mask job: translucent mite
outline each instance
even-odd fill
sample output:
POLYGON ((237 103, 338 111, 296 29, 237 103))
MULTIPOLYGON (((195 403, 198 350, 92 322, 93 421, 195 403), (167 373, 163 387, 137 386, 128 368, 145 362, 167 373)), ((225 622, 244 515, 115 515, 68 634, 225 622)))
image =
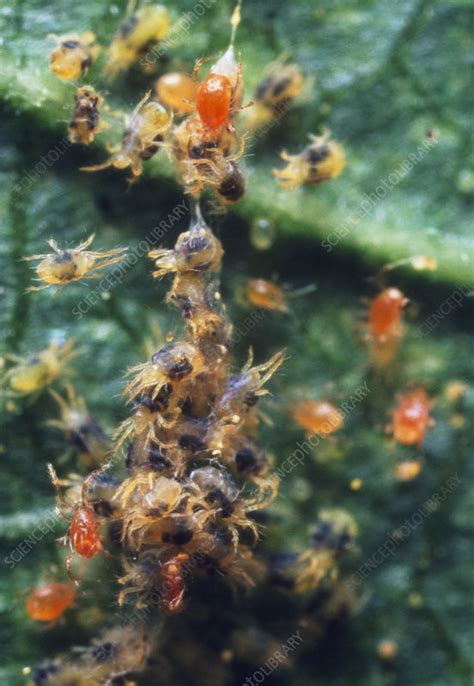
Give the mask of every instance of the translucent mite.
POLYGON ((288 312, 288 308, 284 291, 273 282, 258 278, 260 279, 250 279, 247 283, 245 291, 247 300, 254 306, 269 310, 277 311, 285 313, 288 312))
POLYGON ((112 449, 112 441, 95 419, 88 414, 84 400, 76 395, 72 386, 66 386, 67 395, 66 399, 51 390, 50 392, 58 404, 62 417, 58 420, 49 420, 48 424, 64 432, 66 439, 77 454, 82 465, 92 469, 105 466, 112 449))
POLYGON ((105 72, 108 77, 115 78, 120 72, 128 69, 136 62, 147 55, 168 33, 170 22, 169 12, 164 5, 148 5, 140 8, 125 18, 121 24, 108 50, 108 60, 105 67, 105 72))
POLYGON ((283 116, 290 108, 293 101, 303 90, 305 82, 302 72, 297 64, 283 64, 279 62, 271 68, 269 72, 259 84, 254 92, 253 101, 253 106, 250 110, 245 122, 249 130, 255 130, 283 116))
POLYGON ((343 509, 327 509, 319 512, 317 522, 313 530, 309 546, 299 553, 289 552, 280 552, 272 555, 268 561, 268 569, 269 579, 273 584, 294 590, 299 593, 305 593, 315 589, 322 580, 330 576, 334 578, 337 572, 336 564, 338 560, 350 550, 357 534, 357 526, 353 517, 343 509))
POLYGON ((184 73, 176 72, 170 72, 160 77, 156 83, 156 93, 160 102, 166 107, 181 115, 194 113, 196 107, 195 102, 197 94, 198 88, 196 81, 184 73))
POLYGON ((69 127, 69 140, 73 143, 78 143, 88 145, 92 142, 101 129, 99 108, 103 105, 103 98, 90 86, 85 85, 78 88, 75 94, 75 105, 71 121, 69 127))
POLYGON ((340 430, 343 426, 344 422, 344 418, 341 412, 333 405, 327 401, 320 401, 306 400, 296 404, 292 411, 292 416, 297 423, 311 434, 318 435, 324 438, 340 430))
POLYGON ((35 589, 28 597, 25 603, 25 608, 29 617, 34 620, 44 622, 52 622, 60 618, 65 611, 73 605, 77 594, 76 591, 71 584, 56 582, 49 582, 35 589))
POLYGON ((143 161, 147 160, 154 156, 162 146, 165 137, 172 125, 172 117, 163 106, 156 102, 149 100, 152 91, 148 91, 133 111, 123 135, 121 146, 110 148, 111 156, 106 162, 88 167, 82 167, 81 171, 93 172, 112 167, 123 169, 130 167, 132 175, 130 182, 136 181, 143 171, 143 161))
POLYGON ((392 411, 391 422, 387 429, 393 436, 395 441, 403 445, 412 445, 421 446, 428 429, 435 424, 429 413, 431 405, 426 393, 423 388, 416 388, 406 392, 402 395, 396 408, 392 411))
POLYGON ((281 186, 292 191, 303 184, 312 185, 335 178, 341 174, 345 165, 345 155, 343 147, 337 142, 330 140, 330 134, 326 133, 322 136, 310 135, 311 144, 298 154, 290 156, 285 150, 281 154, 281 158, 288 163, 283 170, 274 169, 273 174, 279 181, 281 186))
POLYGON ((57 77, 63 80, 70 81, 78 79, 86 73, 99 51, 98 47, 95 43, 96 37, 93 32, 87 32, 81 35, 72 33, 61 36, 52 36, 56 41, 57 45, 52 51, 50 57, 50 69, 57 77))
POLYGON ((41 390, 60 377, 62 373, 67 371, 69 361, 78 355, 80 351, 74 348, 73 340, 61 345, 56 341, 52 342, 48 348, 25 358, 14 356, 8 356, 15 363, 6 373, 2 381, 3 384, 7 383, 16 395, 28 395, 41 390))
POLYGON ((53 286, 63 286, 95 275, 97 271, 122 261, 126 257, 124 248, 118 248, 107 251, 87 251, 96 236, 92 234, 89 238, 82 242, 75 248, 60 249, 55 240, 51 239, 48 243, 54 252, 50 254, 40 254, 31 256, 24 259, 40 261, 36 268, 37 280, 42 281, 44 285, 37 287, 30 287, 28 291, 37 291, 53 286))

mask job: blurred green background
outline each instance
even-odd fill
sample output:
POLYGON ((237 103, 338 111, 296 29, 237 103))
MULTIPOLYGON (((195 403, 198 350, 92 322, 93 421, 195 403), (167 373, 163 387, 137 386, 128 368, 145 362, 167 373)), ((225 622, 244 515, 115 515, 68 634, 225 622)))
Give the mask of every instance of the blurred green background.
MULTIPOLYGON (((247 150, 248 194, 241 204, 226 215, 205 214, 225 246, 222 294, 237 330, 252 312, 241 294, 247 277, 274 278, 291 292, 313 283, 315 292, 292 298, 289 315, 269 312, 236 345, 236 368, 252 344, 259 362, 283 346, 288 348, 289 360, 272 383, 273 394, 265 409, 275 426, 261 428, 261 442, 280 465, 304 436, 287 415, 292 402, 304 396, 342 401, 366 382, 371 392, 351 413, 337 439, 324 444, 282 483, 282 493, 266 519, 264 548, 302 550, 321 507, 345 508, 360 526, 356 548, 343 560, 343 577, 355 572, 385 541, 456 473, 461 483, 357 590, 357 608, 350 622, 333 625, 307 637, 291 668, 280 668, 266 680, 277 685, 443 686, 472 683, 472 590, 473 564, 472 410, 474 406, 472 297, 468 295, 426 335, 418 336, 421 327, 458 288, 467 294, 473 285, 472 203, 474 192, 472 117, 473 0, 342 0, 289 3, 248 0, 238 35, 248 99, 269 63, 285 53, 316 81, 305 100, 247 150), (384 380, 371 372, 359 330, 365 299, 375 294, 374 274, 384 263, 419 254, 433 255, 439 264, 437 272, 394 271, 388 280, 410 298, 405 336, 398 361, 384 380), (278 189, 270 173, 283 146, 294 153, 325 126, 347 149, 347 169, 335 182, 289 194, 278 189), (434 402, 435 425, 422 448, 423 472, 413 482, 398 483, 391 472, 395 463, 415 456, 415 451, 392 444, 383 431, 396 393, 412 382, 423 383, 434 402), (322 243, 425 141, 429 129, 436 129, 439 142, 328 252, 322 243), (277 237, 268 251, 258 252, 249 240, 250 227, 261 216, 272 221, 277 237), (398 642, 399 654, 391 665, 381 663, 375 647, 385 637, 398 642), (466 395, 455 406, 446 399, 445 387, 454 378, 466 383, 466 395), (353 478, 363 479, 359 492, 349 488, 353 478)), ((72 311, 95 285, 73 285, 59 292, 25 293, 33 274, 22 257, 45 251, 47 238, 74 245, 95 231, 97 249, 136 245, 183 199, 164 154, 147 163, 145 177, 130 189, 122 172, 83 175, 77 168, 105 159, 104 142, 120 139, 114 126, 90 149, 71 147, 42 173, 31 171, 65 137, 75 89, 56 80, 48 69, 49 35, 94 30, 106 46, 125 11, 125 2, 0 2, 0 167, 1 225, 0 229, 1 353, 27 354, 45 348, 52 339, 74 338, 84 351, 74 363, 74 384, 94 415, 113 429, 127 412, 120 394, 126 369, 144 359, 144 340, 158 324, 164 333, 180 328, 177 315, 162 304, 167 285, 152 281, 149 261, 143 257, 105 299, 79 318, 72 311)), ((54 403, 46 392, 3 409, 0 540, 1 684, 24 684, 21 669, 87 640, 115 618, 113 569, 99 565, 67 623, 46 631, 25 618, 22 593, 62 560, 51 533, 12 570, 3 561, 54 504, 44 464, 65 454, 64 438, 45 423, 58 414, 54 403)), ((284 641, 297 628, 298 609, 307 601, 263 588, 249 596, 210 588, 170 630, 176 635, 204 635, 203 654, 218 655, 233 630, 257 626, 284 641)), ((232 2, 218 0, 168 52, 159 70, 191 69, 196 57, 219 54, 227 45, 232 2)), ((152 79, 134 71, 113 83, 103 82, 100 60, 87 77, 115 107, 131 110, 152 79)), ((259 666, 243 660, 226 666, 228 684, 239 684, 259 666)), ((174 19, 195 6, 193 1, 179 0, 170 7, 174 19)), ((185 667, 174 683, 197 683, 200 666, 191 678, 185 667)), ((186 220, 170 230, 163 243, 171 246, 186 220)), ((207 683, 221 684, 218 667, 207 683)))

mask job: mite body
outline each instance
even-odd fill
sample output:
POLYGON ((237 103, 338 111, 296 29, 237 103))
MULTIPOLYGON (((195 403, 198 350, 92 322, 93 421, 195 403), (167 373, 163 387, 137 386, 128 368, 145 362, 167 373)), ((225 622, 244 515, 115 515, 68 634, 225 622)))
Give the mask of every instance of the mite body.
POLYGON ((238 136, 234 130, 230 131, 224 126, 211 132, 203 127, 197 115, 193 115, 182 122, 173 132, 173 150, 177 165, 178 174, 187 192, 197 199, 205 188, 211 188, 223 204, 233 204, 241 198, 245 191, 246 183, 245 178, 237 164, 244 151, 244 139, 238 136))
MULTIPOLYGON (((114 79, 120 72, 128 69, 141 58, 147 58, 149 53, 168 33, 170 23, 169 12, 163 5, 152 5, 139 8, 122 22, 108 50, 108 59, 105 69, 106 76, 114 79)), ((154 62, 146 59, 145 66, 151 66, 154 62)))
POLYGON ((58 78, 68 81, 76 80, 85 74, 98 53, 98 47, 95 43, 96 37, 94 33, 87 32, 81 35, 77 34, 69 34, 61 36, 53 36, 57 43, 56 47, 52 51, 50 57, 50 69, 58 78))
POLYGON ((176 614, 180 612, 184 609, 184 601, 185 585, 183 571, 184 565, 189 562, 190 556, 186 553, 179 553, 163 563, 161 570, 163 580, 164 592, 160 605, 163 610, 169 614, 176 614))
POLYGON ((78 455, 82 464, 89 468, 97 468, 104 465, 112 451, 112 444, 109 437, 95 419, 88 414, 84 400, 76 396, 72 386, 67 386, 67 400, 51 390, 51 394, 59 405, 61 416, 60 420, 50 420, 48 424, 63 431, 67 440, 78 455))
POLYGON ((99 108, 103 105, 103 98, 90 86, 83 86, 78 88, 75 94, 75 105, 71 121, 69 127, 69 140, 73 143, 78 143, 86 145, 90 144, 101 129, 99 108))
MULTIPOLYGON (((231 120, 240 109, 243 95, 242 72, 242 65, 237 61, 233 45, 237 27, 240 22, 240 3, 235 9, 231 19, 232 31, 230 44, 227 50, 211 68, 209 74, 199 83, 196 98, 196 109, 204 129, 212 135, 223 126, 232 130, 231 120)), ((192 77, 196 80, 204 60, 197 60, 192 77)))
POLYGON ((72 606, 77 595, 75 590, 71 584, 56 582, 49 582, 35 589, 27 598, 25 604, 25 608, 29 617, 34 620, 44 622, 51 622, 56 620, 61 617, 65 610, 72 606))
POLYGON ((313 185, 339 176, 345 167, 345 155, 343 147, 337 142, 329 139, 329 132, 321 136, 310 136, 311 144, 300 153, 295 155, 289 155, 285 150, 281 154, 282 159, 287 162, 287 166, 282 170, 274 169, 272 174, 279 180, 280 186, 292 191, 303 184, 313 185))
POLYGON ((258 85, 254 93, 253 100, 254 104, 246 118, 245 125, 251 130, 255 130, 276 120, 286 113, 290 108, 295 98, 299 96, 305 86, 305 79, 298 65, 277 63, 258 85))
POLYGON ((370 344, 370 352, 372 361, 375 366, 381 369, 388 366, 396 356, 403 333, 402 324, 402 317, 404 308, 409 301, 398 288, 389 287, 381 291, 372 301, 369 308, 366 338, 370 344))
MULTIPOLYGON (((96 516, 94 508, 87 498, 89 485, 96 475, 93 471, 83 482, 80 499, 73 504, 67 502, 61 492, 62 483, 57 476, 53 466, 49 463, 48 470, 52 482, 57 492, 57 510, 60 515, 70 520, 68 536, 64 538, 64 542, 69 541, 72 552, 77 554, 86 559, 91 559, 103 550, 102 541, 99 531, 101 525, 96 516)), ((66 568, 69 575, 73 579, 71 570, 73 554, 66 559, 66 568)))
POLYGON ((125 249, 118 248, 107 251, 87 251, 95 237, 93 233, 88 239, 80 243, 76 248, 66 249, 60 249, 55 240, 47 241, 54 253, 34 255, 24 259, 29 260, 36 260, 40 262, 36 267, 36 272, 39 281, 42 281, 44 285, 37 287, 31 287, 28 291, 37 291, 53 286, 62 286, 91 276, 94 272, 117 263, 125 258, 125 249))
POLYGON ((5 374, 2 383, 7 383, 15 395, 28 395, 41 390, 53 382, 64 372, 68 370, 68 362, 80 353, 75 348, 72 340, 62 345, 53 340, 48 348, 26 358, 9 356, 15 364, 5 374))
POLYGON ((320 401, 306 400, 297 404, 292 411, 292 415, 295 421, 312 435, 318 435, 323 438, 338 431, 343 427, 344 421, 342 413, 333 405, 329 402, 325 401, 320 401))
POLYGON ((132 175, 130 182, 136 181, 143 171, 143 161, 147 160, 154 156, 163 145, 164 138, 171 128, 172 122, 172 117, 163 106, 157 102, 149 100, 151 91, 148 91, 144 97, 138 104, 131 116, 128 124, 124 132, 121 145, 116 148, 110 148, 111 156, 106 162, 88 167, 82 167, 81 171, 93 172, 112 167, 123 169, 130 167, 132 175))
POLYGON ((391 422, 387 429, 393 436, 395 441, 403 445, 414 445, 420 447, 429 428, 433 426, 434 422, 429 413, 431 404, 423 388, 416 388, 406 392, 400 399, 399 403, 392 413, 391 422))
POLYGON ((196 81, 184 73, 176 72, 170 72, 159 78, 156 84, 156 92, 160 102, 166 107, 174 111, 180 115, 190 114, 195 112, 196 106, 195 104, 198 88, 196 81))
POLYGON ((247 282, 245 293, 248 301, 254 306, 269 310, 277 311, 285 313, 288 312, 288 308, 284 291, 273 282, 258 278, 260 279, 252 279, 247 282))

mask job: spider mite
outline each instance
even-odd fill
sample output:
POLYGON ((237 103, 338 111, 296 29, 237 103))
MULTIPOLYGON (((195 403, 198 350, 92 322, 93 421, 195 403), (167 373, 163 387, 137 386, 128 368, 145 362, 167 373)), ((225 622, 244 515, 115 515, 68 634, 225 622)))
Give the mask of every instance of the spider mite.
POLYGON ((429 415, 431 404, 424 389, 419 387, 407 391, 399 397, 399 402, 391 414, 391 422, 387 427, 387 431, 391 433, 395 441, 403 445, 414 445, 420 447, 428 430, 434 425, 434 421, 429 415))
POLYGON ((57 491, 58 499, 58 513, 66 518, 69 518, 64 511, 71 513, 68 534, 64 540, 69 540, 72 552, 66 560, 66 568, 69 575, 73 579, 71 568, 74 552, 86 559, 91 559, 103 550, 102 539, 99 533, 100 524, 97 520, 93 506, 87 499, 87 493, 90 484, 98 472, 93 472, 83 481, 80 500, 73 505, 66 501, 60 491, 62 484, 58 478, 52 465, 48 463, 48 471, 52 482, 57 491))

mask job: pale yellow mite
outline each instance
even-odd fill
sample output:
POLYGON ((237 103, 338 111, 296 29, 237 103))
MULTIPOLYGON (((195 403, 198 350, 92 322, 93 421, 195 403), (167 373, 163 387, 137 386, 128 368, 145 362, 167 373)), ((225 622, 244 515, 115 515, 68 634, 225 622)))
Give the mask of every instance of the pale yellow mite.
POLYGON ((70 340, 61 346, 57 341, 53 341, 48 348, 28 357, 8 356, 14 364, 6 373, 2 380, 2 385, 8 385, 15 396, 20 395, 28 395, 41 390, 57 379, 63 372, 67 371, 68 363, 79 354, 80 350, 74 348, 74 341, 70 340))
POLYGON ((44 285, 30 287, 28 291, 35 291, 42 290, 51 286, 62 286, 86 278, 92 278, 97 275, 94 272, 117 263, 126 257, 125 248, 118 248, 107 251, 87 251, 95 237, 93 233, 88 239, 80 243, 76 248, 66 249, 60 249, 55 241, 51 239, 48 243, 53 250, 52 253, 35 255, 25 258, 25 260, 36 260, 40 263, 35 267, 38 278, 44 285))
POLYGON ((108 77, 115 78, 120 72, 128 69, 136 62, 142 59, 145 69, 152 67, 157 60, 153 50, 157 43, 165 37, 169 30, 170 20, 168 10, 162 5, 144 6, 126 17, 120 25, 108 51, 108 60, 105 67, 105 72, 108 77))
POLYGON ((249 111, 245 121, 246 129, 253 131, 277 121, 289 110, 293 102, 301 93, 305 85, 305 78, 297 64, 285 64, 280 61, 273 64, 255 90, 253 98, 253 106, 249 111))
POLYGON ((79 78, 85 74, 98 54, 101 48, 95 44, 96 38, 94 32, 87 32, 81 35, 72 33, 61 36, 50 35, 56 42, 56 46, 52 51, 50 57, 50 70, 60 79, 66 81, 73 81, 79 78))
POLYGON ((130 167, 132 174, 130 182, 135 182, 142 173, 143 169, 143 161, 151 158, 163 145, 164 138, 172 126, 173 116, 158 102, 149 100, 152 91, 148 91, 133 111, 123 135, 122 142, 119 146, 109 147, 108 150, 111 154, 110 158, 104 163, 87 167, 82 167, 81 171, 93 172, 112 167, 123 169, 130 167))
POLYGON ((281 152, 281 157, 287 164, 284 169, 274 169, 273 174, 278 180, 281 186, 289 190, 294 190, 303 184, 312 185, 338 177, 345 167, 345 153, 341 144, 329 139, 330 133, 326 132, 321 136, 310 135, 311 144, 295 155, 290 155, 285 151, 281 152))

